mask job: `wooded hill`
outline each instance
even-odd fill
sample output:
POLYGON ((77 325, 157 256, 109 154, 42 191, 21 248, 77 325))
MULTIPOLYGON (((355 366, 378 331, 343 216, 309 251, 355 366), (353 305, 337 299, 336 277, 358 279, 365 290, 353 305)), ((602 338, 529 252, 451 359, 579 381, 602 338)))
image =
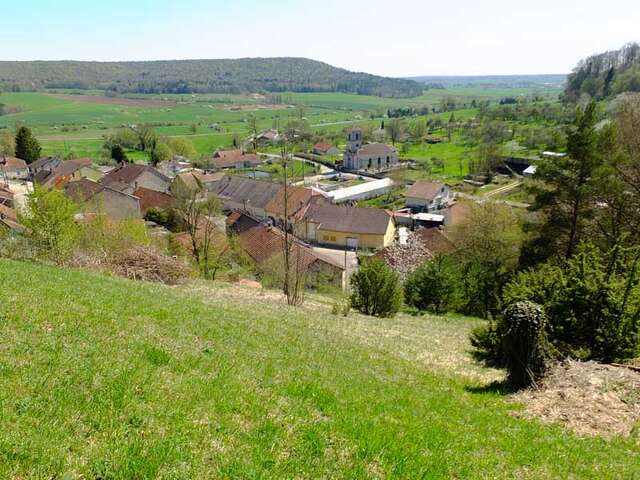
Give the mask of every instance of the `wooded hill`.
POLYGON ((0 62, 0 88, 7 90, 28 90, 46 88, 100 89, 122 93, 242 93, 291 91, 298 92, 340 92, 392 97, 411 97, 421 95, 424 87, 416 82, 404 79, 395 79, 353 72, 310 59, 282 57, 204 60, 181 60, 130 62, 35 61, 20 62, 12 61, 0 62))
POLYGON ((636 43, 629 43, 618 50, 614 50, 594 55, 580 61, 568 78, 565 93, 566 98, 571 101, 579 99, 581 95, 586 94, 593 98, 600 99, 625 92, 640 91, 640 45, 636 43))

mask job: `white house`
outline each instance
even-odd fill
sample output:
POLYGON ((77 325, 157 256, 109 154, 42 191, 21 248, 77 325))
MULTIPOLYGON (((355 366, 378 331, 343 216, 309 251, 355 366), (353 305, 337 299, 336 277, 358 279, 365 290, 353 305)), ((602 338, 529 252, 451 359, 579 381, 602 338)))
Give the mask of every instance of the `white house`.
POLYGON ((405 193, 405 206, 415 211, 426 212, 447 208, 452 199, 450 189, 446 184, 440 182, 424 181, 416 181, 405 193))

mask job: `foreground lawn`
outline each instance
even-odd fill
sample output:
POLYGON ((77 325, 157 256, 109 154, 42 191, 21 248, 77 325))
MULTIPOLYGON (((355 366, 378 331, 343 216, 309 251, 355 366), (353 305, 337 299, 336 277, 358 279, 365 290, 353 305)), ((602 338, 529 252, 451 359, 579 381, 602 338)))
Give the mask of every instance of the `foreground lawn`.
POLYGON ((483 388, 496 373, 471 366, 463 341, 475 320, 402 317, 392 320, 371 319, 356 315, 347 318, 330 316, 326 305, 312 301, 306 310, 289 309, 254 291, 243 293, 224 285, 168 288, 0 259, 0 465, 0 478, 167 478, 634 478, 640 475, 636 442, 629 440, 580 439, 564 430, 513 417, 516 407, 492 389, 483 388))

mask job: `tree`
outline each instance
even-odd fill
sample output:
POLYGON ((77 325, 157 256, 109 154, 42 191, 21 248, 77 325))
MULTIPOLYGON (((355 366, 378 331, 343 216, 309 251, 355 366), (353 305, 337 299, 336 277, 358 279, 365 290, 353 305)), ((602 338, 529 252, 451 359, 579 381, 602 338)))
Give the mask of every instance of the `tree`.
POLYGON ((74 217, 78 206, 72 201, 60 190, 48 190, 37 188, 28 196, 25 214, 19 214, 19 220, 25 228, 27 237, 31 240, 38 255, 60 263, 65 260, 70 250, 77 231, 77 225, 74 217))
POLYGON ((392 317, 398 312, 402 303, 402 291, 398 274, 389 268, 381 259, 371 258, 363 261, 358 271, 351 276, 351 298, 352 306, 364 314, 382 317, 392 317))
POLYGON ((412 122, 409 128, 410 133, 413 138, 421 143, 423 143, 428 134, 428 130, 427 125, 425 119, 419 118, 412 122))
MULTIPOLYGON (((543 182, 535 189, 536 195, 534 209, 544 212, 547 220, 542 226, 538 244, 546 246, 548 252, 562 251, 564 258, 571 258, 583 235, 587 220, 593 216, 597 189, 599 183, 598 170, 603 166, 603 156, 599 148, 601 139, 596 128, 597 119, 595 102, 591 102, 584 110, 578 109, 575 121, 568 131, 567 140, 567 153, 566 157, 543 160, 538 166, 536 177, 543 182)), ((534 256, 546 257, 553 253, 541 253, 534 256)), ((605 134, 612 134, 608 129, 605 134)))
POLYGON ((8 133, 0 134, 0 155, 9 156, 15 156, 15 137, 8 133))
POLYGON ((41 153, 41 147, 29 128, 23 126, 18 129, 15 139, 15 153, 16 157, 25 160, 28 164, 38 159, 41 153))
POLYGON ((154 166, 162 162, 168 161, 172 160, 174 155, 172 149, 165 143, 157 143, 151 152, 151 162, 154 166))
POLYGON ((455 306, 459 295, 459 274, 456 266, 448 256, 436 256, 435 258, 427 262, 411 274, 405 283, 404 290, 406 303, 422 310, 431 310, 437 314, 445 312, 455 306))
POLYGON ((152 127, 148 125, 143 124, 141 125, 136 125, 130 128, 134 134, 136 138, 137 142, 136 146, 139 151, 153 151, 156 145, 157 141, 157 136, 155 132, 152 127))
POLYGON ((129 160, 128 159, 124 150, 121 145, 117 144, 115 144, 111 147, 110 151, 110 155, 112 159, 119 163, 127 162, 129 160))
POLYGON ((257 118, 255 114, 250 114, 247 118, 247 124, 250 136, 253 152, 257 152, 258 146, 258 133, 259 135, 258 127, 258 123, 257 118))
POLYGON ((206 279, 214 279, 220 259, 225 252, 224 248, 216 257, 212 257, 212 241, 216 229, 215 222, 215 217, 220 214, 222 210, 220 202, 214 198, 207 198, 205 188, 196 177, 196 184, 195 188, 180 189, 177 193, 176 200, 174 207, 176 214, 189 237, 191 244, 191 253, 196 264, 206 279))
POLYGON ((175 138, 170 138, 166 139, 165 143, 170 147, 174 154, 189 159, 193 159, 196 155, 196 151, 192 142, 188 138, 180 137, 175 138))
POLYGON ((397 118, 391 118, 387 123, 385 127, 386 132, 393 145, 395 146, 396 142, 401 139, 404 131, 404 127, 401 119, 397 118))
POLYGON ((287 173, 288 164, 292 161, 295 148, 293 140, 296 136, 296 128, 290 124, 288 129, 282 135, 280 141, 280 153, 283 170, 282 181, 283 203, 283 214, 284 222, 283 226, 282 249, 283 280, 282 287, 288 305, 301 305, 304 300, 304 291, 306 280, 306 269, 302 251, 291 231, 294 226, 290 224, 292 220, 289 210, 289 187, 287 173))
POLYGON ((468 204, 467 214, 455 225, 448 228, 451 238, 457 249, 455 256, 462 268, 463 309, 465 313, 479 315, 486 317, 496 317, 501 311, 501 296, 502 288, 512 276, 518 264, 523 237, 520 219, 510 207, 504 205, 486 202, 481 204, 468 204))

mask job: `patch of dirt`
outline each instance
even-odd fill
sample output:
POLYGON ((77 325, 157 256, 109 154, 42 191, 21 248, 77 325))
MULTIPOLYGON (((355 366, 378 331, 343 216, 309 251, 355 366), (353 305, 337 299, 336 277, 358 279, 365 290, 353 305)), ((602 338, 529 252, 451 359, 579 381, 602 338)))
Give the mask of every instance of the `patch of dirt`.
POLYGON ((628 436, 640 427, 640 373, 628 368, 589 362, 566 361, 555 366, 538 386, 538 390, 534 388, 513 395, 514 400, 525 404, 526 408, 524 412, 517 414, 530 418, 536 418, 548 423, 560 423, 580 435, 587 436, 601 435, 605 437, 628 436))
POLYGON ((168 100, 137 99, 118 97, 111 97, 92 95, 57 94, 48 94, 51 96, 62 99, 87 103, 136 107, 173 107, 179 104, 177 102, 168 100))
POLYGON ((293 108, 295 107, 293 105, 279 104, 250 104, 246 105, 232 105, 226 108, 226 110, 231 111, 251 112, 263 110, 277 110, 293 108))

